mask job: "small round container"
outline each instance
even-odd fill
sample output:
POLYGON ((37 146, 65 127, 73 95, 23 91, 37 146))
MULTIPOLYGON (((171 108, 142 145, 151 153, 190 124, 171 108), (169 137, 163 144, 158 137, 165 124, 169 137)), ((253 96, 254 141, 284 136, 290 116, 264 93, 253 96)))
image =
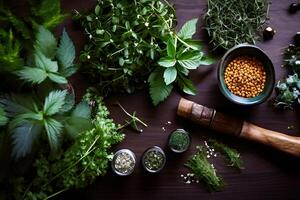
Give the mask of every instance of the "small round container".
POLYGON ((114 155, 111 164, 112 169, 117 175, 122 176, 127 176, 131 174, 134 170, 136 163, 136 157, 134 153, 131 150, 127 149, 120 149, 122 150, 118 150, 114 155))
POLYGON ((259 104, 265 101, 272 93, 274 87, 275 81, 275 76, 274 67, 269 57, 258 47, 254 45, 244 44, 240 44, 228 50, 222 58, 220 62, 219 62, 217 78, 218 78, 218 83, 221 93, 229 100, 234 103, 241 105, 252 105, 259 104), (246 98, 238 96, 232 93, 227 87, 225 83, 224 76, 225 69, 232 60, 240 56, 245 56, 252 57, 256 58, 261 61, 264 67, 266 74, 266 80, 263 91, 257 96, 250 98, 246 98))
POLYGON ((183 129, 177 129, 175 130, 169 134, 168 141, 168 145, 171 151, 175 153, 182 153, 188 150, 190 146, 191 140, 191 138, 188 132, 183 129))
POLYGON ((143 154, 142 159, 142 165, 145 170, 151 173, 157 173, 161 171, 164 167, 166 162, 166 157, 164 152, 161 148, 157 146, 153 146, 145 151, 143 154))

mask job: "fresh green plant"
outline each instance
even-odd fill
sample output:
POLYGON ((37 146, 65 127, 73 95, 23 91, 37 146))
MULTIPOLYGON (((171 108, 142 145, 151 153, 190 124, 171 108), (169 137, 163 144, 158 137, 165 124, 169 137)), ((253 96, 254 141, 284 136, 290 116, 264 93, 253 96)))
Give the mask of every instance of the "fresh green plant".
POLYGON ((43 136, 41 132, 45 132, 52 152, 57 152, 62 142, 62 136, 64 131, 72 137, 75 137, 82 132, 90 128, 90 109, 85 103, 81 103, 76 106, 74 110, 70 111, 74 105, 74 101, 67 101, 67 91, 51 91, 42 104, 36 99, 30 96, 12 95, 6 95, 0 99, 0 103, 4 108, 7 114, 11 119, 9 123, 9 132, 11 133, 13 141, 13 150, 12 155, 17 159, 25 156, 31 152, 34 144, 38 139, 38 138, 43 136))
POLYGON ((222 178, 223 177, 218 176, 215 169, 214 168, 209 162, 206 157, 204 150, 204 148, 200 146, 197 146, 197 153, 189 159, 185 166, 189 168, 196 178, 204 182, 208 187, 210 191, 220 191, 224 186, 224 182, 222 178))
POLYGON ((211 43, 213 44, 215 48, 222 47, 220 48, 228 49, 238 44, 245 43, 255 44, 255 40, 259 39, 258 38, 257 33, 262 27, 265 24, 268 17, 269 4, 267 0, 255 0, 251 1, 245 0, 229 0, 225 1, 221 0, 208 0, 208 10, 205 16, 205 27, 211 39, 211 43))
POLYGON ((299 105, 300 103, 300 81, 299 77, 300 73, 300 47, 294 46, 295 45, 291 45, 285 50, 284 57, 284 65, 292 70, 294 74, 289 76, 283 80, 279 81, 276 86, 276 89, 278 94, 276 98, 275 97, 274 105, 277 107, 292 109, 295 105, 299 105))
POLYGON ((59 84, 65 84, 69 82, 65 79, 75 73, 77 69, 73 63, 75 56, 75 50, 74 45, 65 30, 63 31, 58 48, 57 47, 57 42, 53 34, 42 26, 39 26, 36 36, 35 49, 33 55, 34 61, 31 67, 26 66, 16 72, 20 79, 33 84, 39 84, 43 82, 48 78, 52 81, 59 84), (58 61, 52 61, 55 57, 58 61))
POLYGON ((216 141, 218 140, 212 139, 209 142, 212 146, 215 149, 225 156, 225 157, 228 161, 230 166, 234 167, 238 169, 242 169, 243 162, 240 155, 237 151, 236 149, 233 149, 229 147, 221 142, 216 141))
POLYGON ((8 121, 8 119, 4 110, 0 105, 0 126, 2 126, 6 125, 6 124, 8 121))
POLYGON ((112 145, 121 141, 125 136, 119 132, 119 126, 114 123, 109 117, 109 113, 102 100, 102 97, 96 95, 91 91, 88 92, 83 99, 93 106, 92 113, 92 119, 93 128, 80 135, 76 139, 75 143, 68 148, 57 157, 53 159, 49 158, 44 152, 40 153, 34 165, 37 171, 35 178, 32 181, 22 178, 17 179, 17 185, 15 195, 16 199, 32 200, 33 199, 49 199, 71 188, 83 188, 95 181, 98 176, 105 174, 109 165, 112 155, 109 150, 112 145))
POLYGON ((185 150, 187 149, 190 143, 190 139, 187 133, 178 131, 174 131, 176 132, 171 133, 169 140, 169 146, 173 149, 180 151, 185 150))
POLYGON ((89 40, 80 56, 82 64, 82 71, 88 74, 94 83, 96 83, 102 94, 106 95, 113 92, 125 92, 132 93, 136 88, 140 88, 145 86, 144 82, 152 71, 157 60, 160 56, 160 53, 165 46, 164 39, 170 33, 169 26, 172 27, 175 15, 173 7, 163 3, 159 0, 148 0, 136 1, 126 0, 122 1, 114 0, 104 0, 98 2, 92 13, 84 14, 77 12, 75 18, 80 20, 81 24, 89 38, 89 40))
POLYGON ((202 46, 200 42, 191 38, 196 33, 196 29, 197 19, 193 19, 186 22, 178 33, 171 32, 167 39, 166 49, 160 54, 164 56, 159 59, 158 64, 159 65, 150 75, 148 80, 150 87, 150 95, 152 99, 153 104, 156 105, 160 102, 166 99, 170 94, 173 88, 173 84, 176 83, 183 92, 187 94, 194 95, 196 94, 196 89, 193 84, 191 80, 188 79, 189 70, 197 69, 198 65, 211 65, 214 61, 210 58, 204 55, 202 51, 202 46))
POLYGON ((18 40, 16 40, 12 31, 13 30, 6 31, 2 29, 0 29, 0 62, 1 66, 0 70, 0 74, 7 73, 11 73, 18 69, 22 66, 23 62, 23 61, 20 57, 21 46, 18 40))

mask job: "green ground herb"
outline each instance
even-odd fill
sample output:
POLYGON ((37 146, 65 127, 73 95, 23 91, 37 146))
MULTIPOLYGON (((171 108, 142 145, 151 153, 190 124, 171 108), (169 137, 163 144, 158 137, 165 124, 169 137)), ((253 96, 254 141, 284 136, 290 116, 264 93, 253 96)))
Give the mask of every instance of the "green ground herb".
POLYGON ((208 0, 208 10, 205 16, 205 27, 211 39, 211 42, 215 48, 222 47, 220 48, 228 49, 238 44, 245 43, 255 44, 255 42, 258 38, 257 33, 267 21, 269 6, 268 0, 225 0, 208 0))
POLYGON ((190 142, 190 139, 187 133, 178 131, 176 131, 172 133, 169 139, 169 146, 173 149, 180 151, 185 150, 187 149, 190 142))

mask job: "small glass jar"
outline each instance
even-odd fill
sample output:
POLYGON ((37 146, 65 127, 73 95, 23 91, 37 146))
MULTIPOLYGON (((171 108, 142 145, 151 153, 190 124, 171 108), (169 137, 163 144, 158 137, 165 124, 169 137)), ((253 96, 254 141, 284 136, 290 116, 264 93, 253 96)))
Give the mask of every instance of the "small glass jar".
POLYGON ((136 157, 134 153, 131 150, 127 149, 119 149, 114 155, 111 164, 112 169, 117 175, 122 176, 127 176, 131 174, 134 170, 136 163, 136 157))
POLYGON ((164 167, 166 162, 166 156, 164 152, 161 148, 157 146, 152 146, 154 147, 149 148, 143 153, 142 160, 142 165, 145 170, 151 173, 157 173, 161 171, 164 167))
POLYGON ((188 132, 183 129, 177 129, 170 133, 168 140, 168 145, 171 151, 177 153, 182 153, 188 150, 190 146, 191 140, 191 138, 188 132))

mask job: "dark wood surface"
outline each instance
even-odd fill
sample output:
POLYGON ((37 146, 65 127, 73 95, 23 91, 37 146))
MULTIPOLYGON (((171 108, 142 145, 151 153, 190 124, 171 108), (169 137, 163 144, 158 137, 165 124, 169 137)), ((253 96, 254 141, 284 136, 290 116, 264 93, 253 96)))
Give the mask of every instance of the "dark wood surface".
MULTIPOLYGON (((179 118, 176 115, 176 108, 181 96, 201 104, 249 121, 262 127, 291 135, 300 136, 300 111, 277 111, 270 105, 270 101, 251 107, 243 107, 232 104, 223 97, 218 88, 216 75, 217 63, 208 67, 202 67, 192 73, 192 78, 198 89, 198 94, 194 96, 186 96, 174 91, 168 100, 156 107, 152 106, 147 90, 131 95, 117 95, 106 101, 110 109, 112 118, 121 123, 125 116, 120 109, 111 105, 113 101, 118 101, 130 112, 136 111, 139 117, 143 119, 149 126, 140 134, 130 131, 125 131, 126 139, 115 149, 126 148, 132 149, 139 160, 144 150, 153 145, 158 145, 167 150, 166 143, 169 132, 177 128, 184 128, 192 134, 192 145, 189 151, 181 155, 172 155, 167 151, 168 158, 166 166, 162 172, 154 175, 144 172, 138 161, 136 170, 130 177, 119 177, 113 174, 110 169, 106 176, 98 178, 96 182, 85 189, 68 192, 60 198, 67 199, 84 199, 88 200, 111 199, 222 199, 300 199, 300 160, 256 143, 235 138, 210 131, 179 118), (223 176, 227 184, 223 192, 209 193, 203 184, 185 184, 179 175, 189 172, 183 165, 194 152, 196 145, 202 145, 204 140, 211 137, 216 137, 238 150, 243 157, 245 169, 240 172, 226 166, 220 156, 210 160, 216 167, 219 174, 223 176), (286 128, 290 125, 294 125, 293 131, 286 128), (168 120, 173 124, 167 125, 168 120)), ((290 16, 286 10, 293 0, 273 0, 270 10, 270 25, 278 31, 272 41, 257 43, 270 57, 274 64, 276 73, 276 81, 287 75, 287 69, 281 68, 283 50, 292 40, 293 35, 300 30, 300 12, 290 16)), ((187 20, 199 16, 198 32, 197 37, 202 39, 207 46, 208 40, 201 22, 206 9, 206 0, 174 0, 177 11, 178 26, 180 26, 187 20)), ((57 33, 61 33, 62 27, 66 27, 76 45, 77 56, 85 42, 83 31, 75 24, 68 20, 58 28, 57 33)), ((65 11, 92 9, 96 1, 62 0, 62 6, 65 11)), ((72 79, 76 90, 79 97, 88 83, 84 77, 77 76, 72 79)))

